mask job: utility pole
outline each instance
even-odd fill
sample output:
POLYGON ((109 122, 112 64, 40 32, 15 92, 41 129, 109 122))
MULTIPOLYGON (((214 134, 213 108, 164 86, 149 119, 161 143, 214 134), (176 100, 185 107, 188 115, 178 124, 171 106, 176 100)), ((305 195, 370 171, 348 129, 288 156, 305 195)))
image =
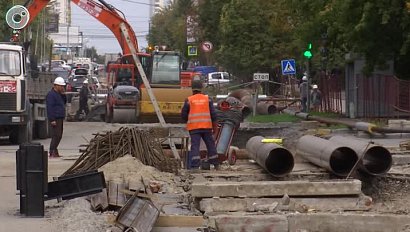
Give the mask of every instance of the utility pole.
POLYGON ((311 59, 313 56, 313 55, 311 51, 312 47, 312 43, 308 43, 307 51, 306 49, 303 54, 307 59, 306 64, 306 68, 307 86, 308 91, 307 102, 307 106, 306 113, 308 113, 310 109, 310 98, 311 96, 310 91, 311 77, 310 73, 311 65, 311 59))
POLYGON ((66 1, 67 5, 66 14, 67 32, 67 62, 70 57, 70 49, 71 51, 70 46, 69 33, 71 21, 71 13, 70 0, 68 0, 66 1))

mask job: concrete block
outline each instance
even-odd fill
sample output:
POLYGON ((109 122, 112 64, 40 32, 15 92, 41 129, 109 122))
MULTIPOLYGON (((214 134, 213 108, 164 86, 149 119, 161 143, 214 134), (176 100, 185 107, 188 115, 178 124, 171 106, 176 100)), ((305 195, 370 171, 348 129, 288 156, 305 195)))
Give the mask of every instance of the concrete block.
POLYGON ((218 215, 216 216, 210 216, 209 218, 210 224, 213 224, 218 232, 248 231, 257 232, 288 232, 288 221, 286 215, 218 215))
POLYGON ((408 155, 403 155, 396 154, 392 155, 393 166, 394 165, 403 165, 410 164, 410 154, 408 155))
POLYGON ((338 232, 380 232, 384 232, 388 231, 391 232, 408 231, 410 228, 410 216, 396 215, 382 215, 360 214, 294 214, 288 216, 289 228, 289 232, 298 232, 302 231, 307 232, 325 231, 338 232))
POLYGON ((201 198, 212 197, 271 197, 275 196, 279 197, 286 194, 290 196, 329 196, 352 195, 357 195, 361 193, 361 181, 357 180, 339 180, 317 181, 319 182, 298 180, 299 181, 260 181, 256 182, 252 181, 238 182, 233 182, 229 183, 225 182, 211 182, 193 183, 191 193, 193 197, 201 198))
POLYGON ((307 198, 290 198, 290 204, 286 205, 283 205, 282 198, 204 198, 199 202, 200 210, 208 213, 213 212, 237 212, 241 211, 246 212, 267 211, 271 212, 282 211, 293 211, 304 212, 313 210, 317 212, 344 211, 366 211, 371 209, 372 205, 372 198, 365 196, 358 197, 345 197, 331 198, 327 197, 307 198), (276 205, 278 207, 272 207, 276 205))

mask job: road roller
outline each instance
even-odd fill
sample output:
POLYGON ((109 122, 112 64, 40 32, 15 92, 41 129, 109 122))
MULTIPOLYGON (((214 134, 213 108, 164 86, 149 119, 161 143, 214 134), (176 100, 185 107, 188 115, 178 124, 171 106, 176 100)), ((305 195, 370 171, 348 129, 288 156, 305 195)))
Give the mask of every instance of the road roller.
POLYGON ((109 90, 106 102, 105 121, 113 123, 129 123, 158 122, 157 115, 148 92, 151 91, 155 96, 159 108, 167 123, 173 123, 181 122, 180 113, 185 99, 193 93, 190 87, 181 87, 180 68, 180 55, 178 52, 166 51, 157 51, 149 55, 140 56, 141 62, 150 82, 150 89, 145 87, 134 64, 125 63, 111 64, 108 66, 107 79, 109 90))

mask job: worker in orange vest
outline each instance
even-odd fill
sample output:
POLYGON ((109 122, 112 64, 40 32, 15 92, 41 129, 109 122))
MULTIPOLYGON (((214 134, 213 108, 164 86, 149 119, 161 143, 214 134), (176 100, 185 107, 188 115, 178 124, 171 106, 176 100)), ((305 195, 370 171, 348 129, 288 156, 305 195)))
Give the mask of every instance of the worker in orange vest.
POLYGON ((188 168, 198 168, 200 165, 202 169, 210 170, 210 164, 214 165, 215 169, 219 169, 219 161, 213 136, 213 123, 217 120, 215 111, 212 100, 209 96, 205 95, 201 92, 203 86, 201 81, 196 80, 192 82, 192 87, 193 95, 187 98, 181 111, 181 118, 187 123, 186 127, 189 132, 191 140, 191 148, 188 157, 188 168), (208 161, 200 159, 200 142, 202 138, 207 148, 208 156, 208 161))

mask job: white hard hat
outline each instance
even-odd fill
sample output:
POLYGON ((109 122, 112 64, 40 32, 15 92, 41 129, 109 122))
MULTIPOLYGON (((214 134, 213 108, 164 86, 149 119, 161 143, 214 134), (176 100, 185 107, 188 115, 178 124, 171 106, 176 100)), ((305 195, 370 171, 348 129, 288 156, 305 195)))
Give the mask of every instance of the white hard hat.
POLYGON ((302 79, 302 81, 307 81, 307 76, 303 76, 302 79))
POLYGON ((88 79, 85 79, 83 82, 83 84, 88 84, 88 79))
POLYGON ((56 85, 65 86, 66 84, 63 78, 62 77, 58 77, 54 80, 54 84, 56 85))
POLYGON ((313 89, 317 89, 319 87, 317 85, 313 85, 312 87, 313 89))

